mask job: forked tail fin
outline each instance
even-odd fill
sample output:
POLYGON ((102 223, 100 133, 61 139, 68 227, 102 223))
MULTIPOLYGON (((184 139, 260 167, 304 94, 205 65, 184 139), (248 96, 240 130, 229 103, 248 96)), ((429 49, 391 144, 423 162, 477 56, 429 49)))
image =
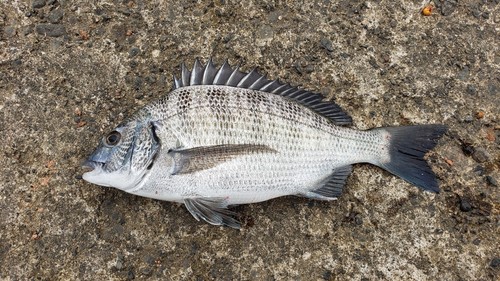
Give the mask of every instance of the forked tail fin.
POLYGON ((434 173, 424 158, 425 154, 430 150, 435 147, 438 141, 448 128, 444 125, 439 125, 422 125, 395 127, 389 127, 379 128, 375 130, 384 130, 388 133, 387 136, 389 140, 389 153, 390 159, 378 163, 379 166, 424 190, 434 192, 439 192, 439 188, 437 180, 434 173))

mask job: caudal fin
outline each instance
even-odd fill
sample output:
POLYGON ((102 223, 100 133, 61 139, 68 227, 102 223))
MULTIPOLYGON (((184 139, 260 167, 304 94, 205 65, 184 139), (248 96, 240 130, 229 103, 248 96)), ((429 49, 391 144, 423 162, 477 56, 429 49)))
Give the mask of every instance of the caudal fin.
POLYGON ((424 190, 434 192, 439 192, 439 188, 437 180, 434 173, 424 158, 425 154, 430 150, 435 147, 441 136, 446 132, 447 128, 445 125, 418 125, 414 126, 392 127, 381 128, 378 130, 385 130, 388 134, 388 139, 390 140, 389 149, 390 160, 383 163, 379 163, 379 166, 409 182, 424 190))

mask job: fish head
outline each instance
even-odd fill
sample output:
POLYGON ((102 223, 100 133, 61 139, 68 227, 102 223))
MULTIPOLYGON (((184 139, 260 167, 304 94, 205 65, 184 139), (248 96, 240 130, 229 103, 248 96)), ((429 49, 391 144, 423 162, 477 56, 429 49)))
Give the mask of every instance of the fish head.
POLYGON ((120 125, 103 137, 99 145, 96 149, 86 160, 82 166, 87 169, 92 169, 82 175, 83 179, 91 183, 103 186, 108 186, 120 189, 126 191, 132 189, 141 183, 151 168, 160 148, 160 141, 156 134, 154 122, 134 121, 130 121, 120 125))

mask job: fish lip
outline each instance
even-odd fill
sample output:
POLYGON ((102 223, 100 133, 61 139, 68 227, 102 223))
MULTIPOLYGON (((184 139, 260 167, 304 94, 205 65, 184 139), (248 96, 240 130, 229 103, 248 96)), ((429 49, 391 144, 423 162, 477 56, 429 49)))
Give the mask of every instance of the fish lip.
POLYGON ((81 166, 85 171, 86 172, 91 172, 98 168, 102 168, 103 167, 105 163, 95 161, 88 159, 81 164, 81 166))

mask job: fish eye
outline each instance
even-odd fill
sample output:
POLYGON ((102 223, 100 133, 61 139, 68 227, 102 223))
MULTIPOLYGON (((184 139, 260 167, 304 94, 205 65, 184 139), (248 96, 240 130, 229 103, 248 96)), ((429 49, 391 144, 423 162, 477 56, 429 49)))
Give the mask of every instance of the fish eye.
POLYGON ((114 146, 118 144, 121 138, 121 134, 120 133, 116 131, 112 131, 112 132, 108 134, 105 138, 105 143, 110 146, 114 146))

